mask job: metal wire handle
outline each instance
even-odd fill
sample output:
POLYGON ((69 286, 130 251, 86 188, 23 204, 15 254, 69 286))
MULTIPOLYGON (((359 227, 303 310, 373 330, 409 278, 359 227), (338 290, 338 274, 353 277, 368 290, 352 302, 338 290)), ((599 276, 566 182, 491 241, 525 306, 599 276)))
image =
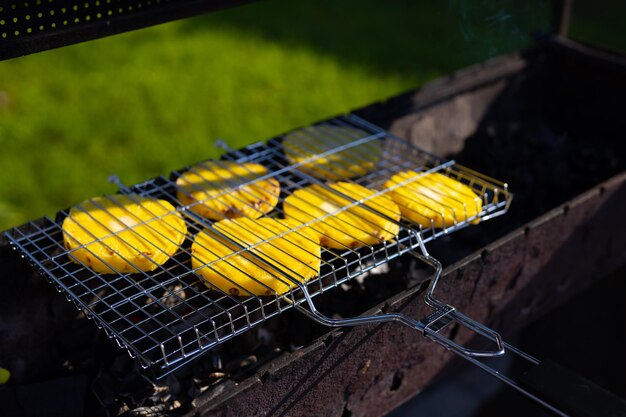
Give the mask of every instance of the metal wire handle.
POLYGON ((408 253, 433 267, 434 271, 425 299, 427 304, 436 310, 421 320, 417 320, 401 313, 386 313, 338 319, 329 317, 321 313, 316 307, 307 289, 306 285, 302 283, 297 283, 303 293, 307 308, 303 303, 295 306, 298 310, 312 319, 326 326, 337 327, 354 326, 379 323, 392 321, 396 321, 422 332, 425 336, 448 349, 460 354, 472 357, 492 357, 504 355, 505 351, 501 337, 498 333, 460 313, 453 307, 434 298, 433 293, 439 281, 443 269, 440 262, 428 254, 422 239, 418 236, 418 241, 422 253, 411 250, 408 253), (495 343, 496 348, 492 350, 474 350, 466 348, 438 333, 445 327, 454 322, 471 330, 495 343))
POLYGON ((296 304, 295 308, 313 320, 324 325, 332 327, 345 327, 396 321, 422 332, 425 337, 449 350, 503 382, 525 396, 539 404, 556 415, 567 417, 567 414, 534 394, 512 379, 481 360, 487 358, 501 357, 508 353, 512 354, 536 366, 540 364, 539 360, 515 347, 503 341, 499 333, 459 312, 456 308, 440 301, 434 297, 434 292, 441 276, 443 268, 440 262, 429 254, 421 237, 417 235, 419 246, 422 253, 412 250, 407 253, 433 267, 434 272, 425 296, 425 302, 436 311, 420 320, 416 320, 402 313, 386 313, 337 319, 326 316, 317 309, 304 283, 297 283, 303 293, 306 303, 296 304), (468 329, 494 343, 496 348, 488 350, 478 350, 466 348, 439 332, 452 323, 455 323, 468 329))

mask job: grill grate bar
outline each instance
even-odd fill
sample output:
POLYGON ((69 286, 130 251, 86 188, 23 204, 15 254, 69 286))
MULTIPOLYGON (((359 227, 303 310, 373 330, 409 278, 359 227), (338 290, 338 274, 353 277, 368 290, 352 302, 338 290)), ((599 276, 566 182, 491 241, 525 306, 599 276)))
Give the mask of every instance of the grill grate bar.
MULTIPOLYGON (((410 251, 419 245, 467 226, 477 218, 486 219, 505 212, 511 199, 506 185, 425 152, 353 115, 348 115, 295 131, 224 155, 222 160, 202 163, 128 187, 120 185, 120 193, 132 203, 138 203, 140 198, 151 198, 157 203, 148 210, 149 220, 142 219, 117 197, 107 196, 90 204, 113 218, 100 219, 85 206, 59 211, 56 220, 44 218, 13 229, 5 234, 9 241, 61 291, 133 356, 139 358, 143 366, 153 366, 164 375, 204 352, 286 310, 307 301, 297 285, 297 273, 258 251, 261 245, 282 254, 285 259, 297 260, 294 253, 278 245, 278 239, 292 233, 310 241, 312 237, 303 230, 308 226, 329 239, 319 227, 320 221, 355 208, 388 221, 382 230, 394 236, 373 246, 364 241, 373 222, 366 215, 347 217, 344 224, 360 236, 345 232, 356 245, 321 249, 319 274, 307 283, 309 297, 314 297, 349 280, 410 251), (223 192, 209 196, 212 200, 194 200, 194 192, 205 190, 201 184, 186 185, 179 180, 184 174, 202 176, 201 169, 210 166, 226 167, 230 163, 255 163, 267 167, 267 173, 252 175, 251 170, 227 177, 222 170, 217 181, 232 185, 239 193, 229 197, 244 208, 263 180, 279 181, 281 194, 277 206, 266 215, 273 218, 285 217, 285 197, 300 198, 296 192, 310 185, 328 191, 331 199, 346 202, 309 221, 268 238, 261 236, 270 230, 245 231, 254 238, 252 243, 213 227, 216 221, 205 218, 197 209, 227 194, 223 192), (408 170, 424 175, 437 172, 465 184, 482 200, 482 207, 471 217, 465 204, 460 212, 451 205, 452 221, 437 228, 432 219, 428 227, 391 217, 374 199, 414 180, 410 179, 384 190, 385 182, 395 174, 408 170), (117 267, 99 258, 91 242, 83 243, 62 228, 64 221, 74 213, 82 213, 94 225, 77 229, 122 258, 124 249, 140 253, 146 246, 156 253, 167 253, 163 245, 178 243, 170 229, 159 229, 158 222, 175 214, 184 220, 187 230, 185 240, 172 257, 162 264, 151 259, 153 271, 144 271, 131 259, 124 259, 129 266, 117 267), (191 250, 191 239, 206 228, 232 246, 233 252, 193 268, 191 261, 199 256, 191 250), (236 256, 241 256, 284 284, 288 290, 279 294, 236 264, 236 256), (235 271, 264 286, 269 295, 256 295, 219 269, 219 265, 229 265, 235 271), (75 260, 80 250, 102 261, 113 273, 100 274, 75 260), (369 196, 357 199, 327 185, 334 181, 358 185, 369 190, 369 196), (237 293, 222 292, 215 283, 209 283, 198 275, 200 268, 209 268, 235 289, 237 293), (295 156, 288 157, 283 144, 285 140, 300 144, 295 156), (137 232, 139 226, 149 231, 149 238, 137 232), (72 238, 80 244, 74 247, 65 246, 72 238), (99 227, 103 233, 97 236, 92 227, 99 227), (163 200, 172 205, 175 211, 168 210, 163 200), (112 210, 121 213, 120 217, 113 217, 112 210), (372 156, 372 148, 381 154, 372 156), (185 205, 180 198, 191 201, 185 205)), ((419 203, 427 206, 440 190, 419 203)), ((213 246, 203 248, 216 254, 213 246)))

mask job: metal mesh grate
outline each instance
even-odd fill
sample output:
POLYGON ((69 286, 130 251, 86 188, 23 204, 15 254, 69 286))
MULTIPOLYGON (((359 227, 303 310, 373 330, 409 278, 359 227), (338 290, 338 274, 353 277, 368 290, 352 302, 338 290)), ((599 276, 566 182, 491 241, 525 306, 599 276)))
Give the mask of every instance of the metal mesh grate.
MULTIPOLYGON (((121 186, 121 194, 162 199, 176 207, 174 212, 184 217, 187 227, 187 238, 173 257, 150 272, 102 274, 71 260, 64 245, 62 222, 69 215, 67 210, 59 212, 56 219, 44 218, 10 230, 5 234, 14 246, 71 300, 144 366, 155 366, 165 374, 218 344, 243 332, 304 300, 302 291, 290 276, 275 276, 291 288, 288 292, 259 296, 246 293, 246 288, 239 287, 240 296, 220 291, 200 278, 191 264, 191 242, 197 233, 214 224, 193 209, 203 201, 184 204, 180 201, 181 186, 175 181, 192 167, 129 187, 121 186)), ((237 189, 242 190, 265 179, 276 179, 280 184, 281 195, 278 204, 267 216, 280 219, 285 215, 284 200, 299 190, 315 184, 328 188, 328 178, 362 186, 372 191, 372 196, 385 195, 384 183, 398 172, 410 170, 424 174, 438 172, 469 186, 481 200, 482 205, 476 215, 458 212, 445 225, 424 227, 411 222, 394 220, 400 227, 391 239, 378 244, 337 249, 321 248, 319 274, 307 284, 308 292, 313 297, 415 248, 419 237, 426 242, 470 224, 479 218, 483 220, 504 213, 512 199, 505 185, 459 166, 452 161, 443 162, 355 116, 344 116, 290 134, 301 135, 301 158, 288 162, 282 144, 283 136, 236 151, 229 152, 222 160, 240 163, 252 162, 264 165, 269 173, 250 181, 240 181, 237 189), (373 159, 368 150, 368 143, 380 148, 380 155, 373 159), (353 168, 359 175, 348 175, 353 168)), ((229 239, 236 251, 253 257, 269 271, 277 271, 255 252, 255 245, 247 246, 234 239, 229 239)), ((332 216, 352 207, 366 207, 373 197, 357 199, 327 215, 332 216)), ((217 262, 229 262, 228 256, 217 262)), ((304 225, 291 229, 296 232, 304 225)), ((272 238, 262 242, 271 244, 272 238)))
POLYGON ((5 59, 115 34, 213 10, 229 7, 233 7, 252 0, 137 0, 10 0, 0 0, 0 59, 5 59))

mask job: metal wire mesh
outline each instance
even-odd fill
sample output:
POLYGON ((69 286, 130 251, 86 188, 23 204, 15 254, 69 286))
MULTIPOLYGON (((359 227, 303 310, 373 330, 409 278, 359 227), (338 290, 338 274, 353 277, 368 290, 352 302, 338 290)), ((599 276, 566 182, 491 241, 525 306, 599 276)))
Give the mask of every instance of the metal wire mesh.
POLYGON ((252 0, 83 0, 79 1, 57 0, 0 0, 0 60, 94 39, 165 22, 213 10, 236 6, 252 0))
POLYGON ((105 237, 93 235, 93 227, 82 226, 93 238, 94 244, 107 245, 111 256, 120 256, 122 249, 109 245, 107 238, 134 235, 137 239, 125 238, 126 250, 141 252, 144 235, 137 232, 137 225, 149 229, 161 242, 157 250, 180 243, 153 223, 173 214, 185 218, 186 240, 164 264, 148 257, 148 266, 135 265, 131 259, 124 259, 131 266, 126 271, 102 258, 112 273, 102 274, 75 260, 80 249, 98 258, 95 247, 85 243, 65 246, 71 239, 62 228, 63 221, 71 214, 68 210, 59 211, 56 219, 44 218, 10 230, 5 235, 15 247, 71 300, 145 367, 153 366, 162 373, 167 373, 215 346, 302 302, 304 298, 297 284, 303 277, 286 265, 301 262, 280 240, 294 235, 311 240, 305 229, 314 229, 322 237, 329 229, 320 230, 321 222, 347 212, 341 232, 359 234, 351 237, 354 244, 322 248, 320 252, 306 254, 317 258, 320 270, 307 284, 308 293, 313 297, 411 250, 418 245, 418 236, 426 242, 475 222, 501 214, 507 209, 511 196, 505 185, 448 161, 442 161, 353 115, 334 119, 226 154, 222 160, 198 164, 130 187, 120 186, 120 192, 130 200, 149 199, 168 202, 175 208, 143 221, 116 196, 106 196, 95 205, 102 209, 112 205, 135 220, 105 224, 80 205, 72 209, 86 212, 95 223, 109 232, 105 237), (427 228, 404 218, 394 218, 377 205, 376 198, 390 193, 385 184, 392 176, 405 171, 443 174, 471 188, 481 202, 477 211, 452 209, 452 217, 438 227, 433 220, 427 228), (248 234, 264 234, 252 242, 215 226, 215 220, 207 219, 207 211, 215 211, 215 217, 235 217, 243 207, 259 209, 253 197, 258 198, 261 185, 272 181, 280 185, 280 195, 273 210, 265 209, 267 217, 278 219, 286 217, 285 200, 297 198, 299 190, 314 186, 331 191, 343 202, 312 221, 289 228, 267 238, 264 231, 246 230, 248 234), (192 251, 195 236, 207 229, 232 248, 232 253, 193 267, 199 253, 192 251), (247 163, 258 163, 267 169, 262 172, 246 172, 218 179, 222 188, 215 191, 215 184, 185 183, 180 179, 191 174, 203 175, 203 167, 245 167, 247 163), (283 284, 284 292, 256 277, 234 260, 237 255, 283 284), (373 235, 370 217, 359 217, 356 210, 364 210, 382 219, 389 230, 377 231, 375 243, 363 241, 373 235), (330 187, 336 181, 370 190, 366 196, 356 199, 330 187), (259 296, 233 275, 228 276, 220 266, 229 265, 235 273, 260 284, 264 290, 259 296), (198 276, 202 267, 221 277, 233 291, 222 291, 216 283, 209 282, 198 276), (282 261, 269 257, 263 246, 279 251, 282 261), (227 197, 230 205, 226 211, 214 210, 227 197), (200 200, 195 192, 207 192, 207 185, 213 192, 200 200))

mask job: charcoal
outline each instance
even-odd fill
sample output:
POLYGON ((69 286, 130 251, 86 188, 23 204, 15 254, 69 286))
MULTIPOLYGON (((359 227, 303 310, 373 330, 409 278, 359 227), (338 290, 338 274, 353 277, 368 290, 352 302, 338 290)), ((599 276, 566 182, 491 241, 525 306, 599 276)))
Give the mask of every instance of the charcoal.
POLYGON ((394 272, 400 275, 403 279, 407 288, 413 287, 428 281, 432 278, 432 269, 426 266, 421 262, 414 259, 410 261, 410 266, 406 267, 405 271, 399 271, 395 270, 394 272))
POLYGON ((167 417, 169 408, 163 404, 159 404, 160 405, 138 407, 138 408, 131 410, 128 414, 129 417, 167 417))
POLYGON ((150 381, 138 371, 133 371, 120 380, 117 386, 117 393, 128 400, 132 404, 140 404, 145 398, 154 394, 154 387, 150 381))
POLYGON ((81 350, 75 351, 69 350, 66 355, 67 359, 63 363, 64 368, 71 372, 78 373, 88 373, 97 368, 98 362, 92 350, 81 350))
POLYGON ((128 373, 132 369, 134 364, 133 359, 123 352, 121 352, 122 354, 117 355, 114 359, 112 363, 107 369, 114 375, 124 375, 128 373))
POLYGON ((212 362, 214 369, 223 369, 222 360, 220 355, 216 354, 212 356, 212 362))
POLYGON ((209 375, 209 379, 218 380, 226 376, 226 374, 222 372, 214 372, 209 375))
POLYGON ((189 398, 194 398, 196 397, 208 389, 208 385, 205 385, 201 383, 195 378, 194 377, 192 385, 191 383, 188 388, 186 393, 189 398))
POLYGON ((236 358, 225 365, 226 372, 232 374, 244 369, 258 362, 257 356, 253 355, 247 355, 236 358))
POLYGON ((169 376, 168 374, 166 381, 169 388, 169 391, 171 395, 176 396, 181 393, 182 388, 181 384, 179 380, 175 374, 170 374, 169 376))
POLYGON ((272 339, 272 334, 266 328, 262 327, 260 327, 257 331, 257 337, 259 341, 259 342, 265 345, 269 345, 272 339))
MULTIPOLYGON (((599 136, 583 130, 566 129, 558 123, 545 121, 540 119, 525 123, 521 120, 510 119, 521 115, 511 114, 499 114, 494 112, 490 121, 480 126, 474 134, 467 139, 465 148, 457 154, 450 156, 460 163, 489 174, 494 177, 506 180, 515 194, 515 201, 507 215, 509 221, 521 224, 572 198, 581 190, 587 189, 617 173, 626 166, 626 155, 620 142, 609 136, 599 136)), ((524 116, 529 117, 535 112, 530 108, 524 116)))
POLYGON ((212 386, 219 382, 229 375, 223 372, 215 371, 217 372, 212 372, 203 378, 193 378, 193 383, 189 385, 187 392, 188 398, 196 398, 199 394, 204 392, 212 386))
POLYGON ((233 381, 227 380, 222 383, 210 388, 205 394, 192 400, 192 407, 198 408, 207 403, 219 397, 222 393, 227 391, 237 384, 233 381))
POLYGON ((107 371, 101 371, 94 379, 91 385, 92 392, 99 403, 105 408, 114 403, 118 400, 117 395, 117 382, 107 371))

